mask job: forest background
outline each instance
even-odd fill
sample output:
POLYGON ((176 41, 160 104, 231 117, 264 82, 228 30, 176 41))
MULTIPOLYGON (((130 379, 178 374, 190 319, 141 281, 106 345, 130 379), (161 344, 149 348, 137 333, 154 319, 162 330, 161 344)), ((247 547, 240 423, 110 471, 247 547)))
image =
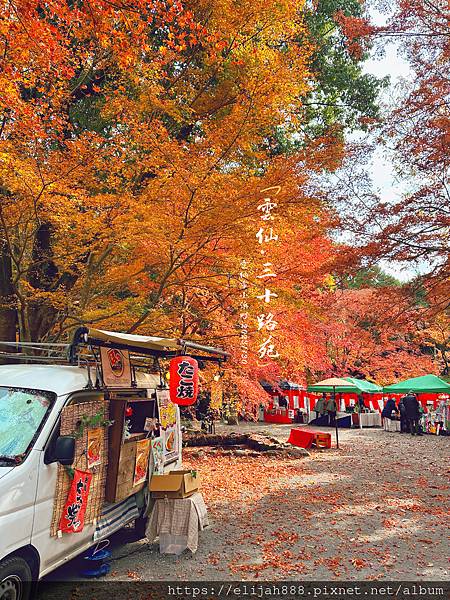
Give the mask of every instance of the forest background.
POLYGON ((285 378, 303 383, 333 375, 366 378, 382 384, 428 372, 449 375, 448 249, 449 229, 448 151, 449 141, 449 10, 442 0, 401 0, 383 28, 372 25, 367 12, 373 4, 352 0, 240 0, 129 0, 47 0, 1 0, 0 42, 0 340, 65 341, 81 325, 146 334, 196 339, 225 348, 232 355, 226 370, 227 385, 249 404, 260 398, 259 381, 285 378), (379 109, 379 93, 388 83, 364 72, 363 65, 372 47, 381 50, 394 37, 414 74, 391 107, 379 109), (399 199, 383 202, 371 188, 367 159, 374 139, 392 153, 395 168, 408 185, 399 199), (379 269, 380 260, 421 264, 423 274, 403 284, 379 269), (351 142, 354 132, 368 133, 370 142, 351 142))

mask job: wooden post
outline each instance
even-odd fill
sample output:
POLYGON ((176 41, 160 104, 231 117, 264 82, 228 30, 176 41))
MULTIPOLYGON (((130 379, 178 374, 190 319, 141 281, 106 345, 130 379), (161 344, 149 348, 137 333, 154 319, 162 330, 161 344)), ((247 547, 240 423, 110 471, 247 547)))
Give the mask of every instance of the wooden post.
POLYGON ((338 430, 338 426, 337 411, 338 413, 337 407, 335 386, 333 386, 333 393, 336 411, 335 418, 335 426, 336 442, 336 446, 338 450, 339 448, 339 443, 338 430))

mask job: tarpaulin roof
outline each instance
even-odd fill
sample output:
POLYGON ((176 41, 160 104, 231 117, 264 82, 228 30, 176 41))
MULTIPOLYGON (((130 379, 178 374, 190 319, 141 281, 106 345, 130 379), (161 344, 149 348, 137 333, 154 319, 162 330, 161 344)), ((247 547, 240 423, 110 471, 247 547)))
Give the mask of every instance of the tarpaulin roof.
POLYGON ((350 393, 354 393, 358 394, 363 393, 374 393, 383 391, 381 387, 373 383, 363 380, 347 377, 343 378, 329 378, 308 386, 308 391, 317 392, 329 392, 350 393))
POLYGON ((169 349, 178 350, 180 347, 179 341, 174 338, 166 338, 151 336, 129 334, 89 328, 87 334, 88 338, 120 345, 130 345, 137 348, 160 350, 169 349))
POLYGON ((345 377, 346 380, 352 383, 357 387, 358 387, 361 392, 368 393, 376 393, 382 391, 382 387, 372 382, 349 377, 345 377))
POLYGON ((401 393, 407 393, 410 391, 418 393, 450 393, 450 385, 435 375, 429 374, 424 376, 409 379, 384 387, 382 392, 401 393))
POLYGON ((75 333, 72 345, 72 356, 78 344, 86 344, 94 346, 100 346, 113 347, 125 349, 138 353, 154 356, 170 357, 185 351, 199 351, 207 355, 201 355, 197 358, 204 360, 213 360, 218 361, 225 360, 230 355, 222 349, 203 345, 199 343, 182 339, 139 335, 101 330, 89 327, 79 327, 75 333))

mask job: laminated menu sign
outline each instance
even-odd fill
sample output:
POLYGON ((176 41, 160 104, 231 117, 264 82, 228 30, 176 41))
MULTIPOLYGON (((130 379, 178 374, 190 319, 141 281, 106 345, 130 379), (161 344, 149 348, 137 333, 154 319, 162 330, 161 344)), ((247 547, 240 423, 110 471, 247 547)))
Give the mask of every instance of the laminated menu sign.
POLYGON ((131 371, 130 360, 128 351, 123 351, 113 348, 105 348, 100 348, 103 382, 106 387, 131 387, 131 371))
POLYGON ((97 466, 101 464, 101 454, 103 438, 103 428, 97 428, 88 430, 87 439, 88 439, 87 446, 87 455, 88 469, 97 466))
POLYGON ((177 429, 176 425, 168 427, 163 431, 164 441, 164 454, 165 464, 169 463, 177 459, 178 455, 178 442, 177 429))
POLYGON ((133 485, 138 485, 146 480, 149 462, 150 444, 150 439, 145 439, 137 442, 136 447, 136 456, 134 476, 133 485))
POLYGON ((177 408, 175 404, 171 402, 169 390, 157 390, 157 395, 159 410, 159 420, 162 428, 165 429, 169 426, 175 425, 176 421, 177 412, 177 408))
POLYGON ((73 479, 60 521, 59 527, 60 531, 68 533, 74 533, 81 532, 84 527, 84 518, 87 506, 90 485, 92 478, 91 473, 75 469, 73 479))
POLYGON ((159 419, 161 427, 161 431, 160 434, 163 440, 164 466, 177 460, 178 456, 178 444, 177 407, 170 399, 169 390, 157 390, 157 395, 159 410, 159 419))
POLYGON ((155 474, 164 474, 164 441, 161 436, 152 439, 151 442, 153 459, 154 469, 155 474))

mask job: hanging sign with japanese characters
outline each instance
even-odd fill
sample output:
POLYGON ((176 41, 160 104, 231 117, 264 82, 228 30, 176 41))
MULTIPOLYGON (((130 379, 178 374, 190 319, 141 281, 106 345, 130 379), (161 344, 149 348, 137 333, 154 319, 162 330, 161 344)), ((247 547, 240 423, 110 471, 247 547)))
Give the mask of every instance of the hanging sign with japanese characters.
POLYGON ((173 403, 183 406, 193 405, 197 399, 198 389, 198 364, 196 360, 189 356, 180 356, 173 358, 170 362, 170 398, 173 403))
POLYGON ((92 473, 75 469, 73 478, 66 503, 64 507, 59 526, 59 530, 66 533, 77 533, 82 531, 84 527, 84 518, 87 506, 90 485, 92 478, 92 473))

